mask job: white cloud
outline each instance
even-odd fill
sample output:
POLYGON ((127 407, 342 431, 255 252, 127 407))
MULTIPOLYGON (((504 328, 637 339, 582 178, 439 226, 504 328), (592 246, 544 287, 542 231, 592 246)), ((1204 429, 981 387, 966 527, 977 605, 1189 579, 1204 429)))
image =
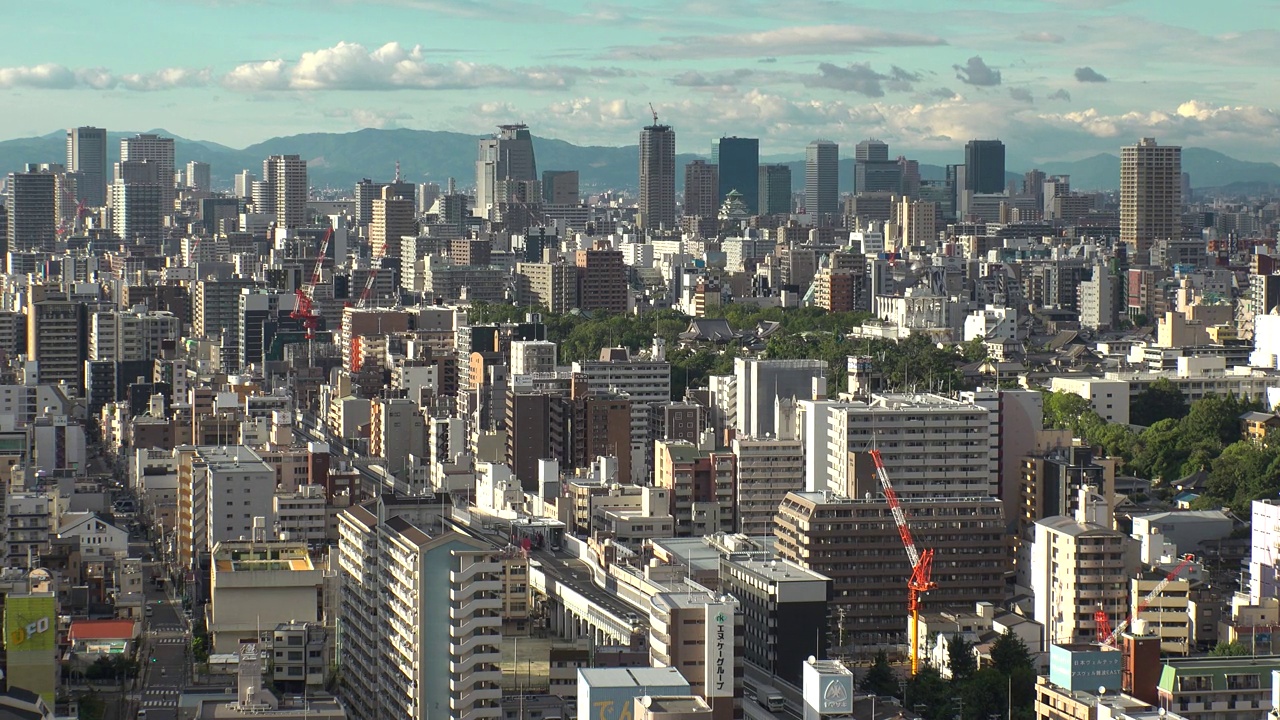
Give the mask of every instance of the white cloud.
POLYGON ((59 64, 48 63, 40 65, 0 68, 0 88, 77 89, 109 90, 118 88, 135 91, 153 91, 207 85, 212 77, 209 69, 167 68, 149 73, 116 74, 105 68, 94 68, 72 69, 59 64))
POLYGON ((617 68, 585 68, 562 66, 514 68, 460 61, 439 63, 427 61, 428 52, 420 46, 407 47, 393 41, 371 51, 357 43, 340 42, 332 47, 303 53, 295 62, 280 59, 241 64, 225 75, 221 81, 229 89, 246 91, 297 90, 323 90, 474 89, 482 87, 504 87, 526 89, 564 89, 585 78, 614 78, 630 75, 628 71, 617 68))
POLYGON ((761 32, 697 36, 670 37, 657 44, 648 46, 618 46, 607 52, 606 57, 617 59, 663 60, 679 59, 803 55, 848 54, 873 48, 931 46, 945 45, 946 41, 941 37, 926 34, 894 32, 856 25, 790 26, 761 32))
POLYGON ((1057 44, 1063 43, 1065 39, 1061 34, 1042 31, 1040 32, 1024 32, 1017 35, 1017 39, 1025 42, 1057 44))
POLYGON ((413 118, 410 114, 397 110, 390 110, 382 111, 358 108, 350 109, 331 109, 324 112, 325 117, 346 120, 358 128, 372 128, 383 129, 401 127, 403 122, 413 118))
POLYGON ((1225 141, 1242 140, 1273 136, 1280 130, 1280 113, 1273 109, 1254 106, 1215 105, 1194 100, 1181 103, 1174 111, 1132 111, 1116 114, 1107 114, 1093 108, 1065 113, 1040 115, 1041 119, 1056 127, 1064 129, 1078 129, 1094 137, 1103 138, 1154 136, 1171 143, 1213 139, 1225 141))

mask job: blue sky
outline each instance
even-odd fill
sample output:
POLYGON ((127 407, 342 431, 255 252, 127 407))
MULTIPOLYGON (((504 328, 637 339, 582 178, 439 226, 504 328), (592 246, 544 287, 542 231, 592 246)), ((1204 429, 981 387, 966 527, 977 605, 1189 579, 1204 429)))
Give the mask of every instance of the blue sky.
POLYGON ((1280 152, 1274 53, 1280 42, 1277 0, 1227 0, 1215 3, 1168 0, 871 1, 801 0, 640 0, 633 2, 496 0, 124 0, 93 4, 78 0, 27 2, 0 50, 0 94, 10 112, 0 114, 0 138, 22 137, 85 123, 126 131, 162 127, 182 136, 240 147, 277 135, 397 126, 484 134, 500 122, 526 121, 536 134, 584 144, 632 144, 653 103, 663 121, 676 127, 681 152, 707 152, 711 138, 726 134, 760 136, 765 155, 795 153, 814 137, 850 144, 872 136, 924 158, 953 150, 972 137, 1002 137, 1015 157, 1036 161, 1076 158, 1117 148, 1147 134, 1166 142, 1209 147, 1251 159, 1274 159, 1280 152))

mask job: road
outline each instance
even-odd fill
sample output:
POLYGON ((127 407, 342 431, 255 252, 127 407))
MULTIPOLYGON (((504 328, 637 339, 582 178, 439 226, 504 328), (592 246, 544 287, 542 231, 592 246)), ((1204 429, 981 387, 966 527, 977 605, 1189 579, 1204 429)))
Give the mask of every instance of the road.
POLYGON ((141 691, 137 701, 139 710, 146 710, 146 720, 177 720, 179 697, 186 686, 189 663, 190 636, 180 606, 162 590, 147 582, 145 592, 147 607, 151 608, 152 617, 144 617, 144 644, 140 657, 142 677, 141 691))

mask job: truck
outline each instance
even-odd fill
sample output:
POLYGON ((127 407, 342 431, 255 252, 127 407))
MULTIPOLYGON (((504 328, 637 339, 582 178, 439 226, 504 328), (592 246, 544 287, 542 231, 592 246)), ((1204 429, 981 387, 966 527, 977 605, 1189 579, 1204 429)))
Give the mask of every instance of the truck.
POLYGON ((783 711, 786 707, 786 701, 783 695, 775 687, 764 685, 760 685, 756 691, 756 697, 758 704, 772 713, 783 711))

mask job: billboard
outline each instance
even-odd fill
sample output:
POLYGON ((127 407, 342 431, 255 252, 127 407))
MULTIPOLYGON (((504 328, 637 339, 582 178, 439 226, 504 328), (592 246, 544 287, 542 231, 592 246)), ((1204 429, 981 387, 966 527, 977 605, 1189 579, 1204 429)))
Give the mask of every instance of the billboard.
POLYGON ((7 654, 7 679, 10 686, 22 688, 38 694, 51 707, 55 701, 56 679, 56 602, 53 593, 35 593, 24 595, 9 595, 4 601, 4 643, 7 654))
POLYGON ((56 643, 56 613, 55 600, 52 594, 43 595, 11 595, 6 598, 4 616, 5 648, 11 656, 15 653, 36 652, 52 653, 56 643))
POLYGON ((1117 650, 1103 650, 1095 645, 1055 645, 1050 646, 1050 682, 1074 692, 1079 691, 1096 692, 1099 686, 1114 690, 1121 688, 1121 659, 1122 653, 1117 650))
POLYGON ((735 603, 729 602, 712 602, 705 605, 705 646, 706 650, 705 667, 705 697, 733 697, 735 689, 734 662, 735 658, 734 635, 735 603))
POLYGON ((803 666, 803 693, 806 717, 811 716, 811 710, 816 710, 817 716, 848 716, 853 714, 854 690, 853 674, 842 664, 836 661, 818 661, 812 659, 803 666))

